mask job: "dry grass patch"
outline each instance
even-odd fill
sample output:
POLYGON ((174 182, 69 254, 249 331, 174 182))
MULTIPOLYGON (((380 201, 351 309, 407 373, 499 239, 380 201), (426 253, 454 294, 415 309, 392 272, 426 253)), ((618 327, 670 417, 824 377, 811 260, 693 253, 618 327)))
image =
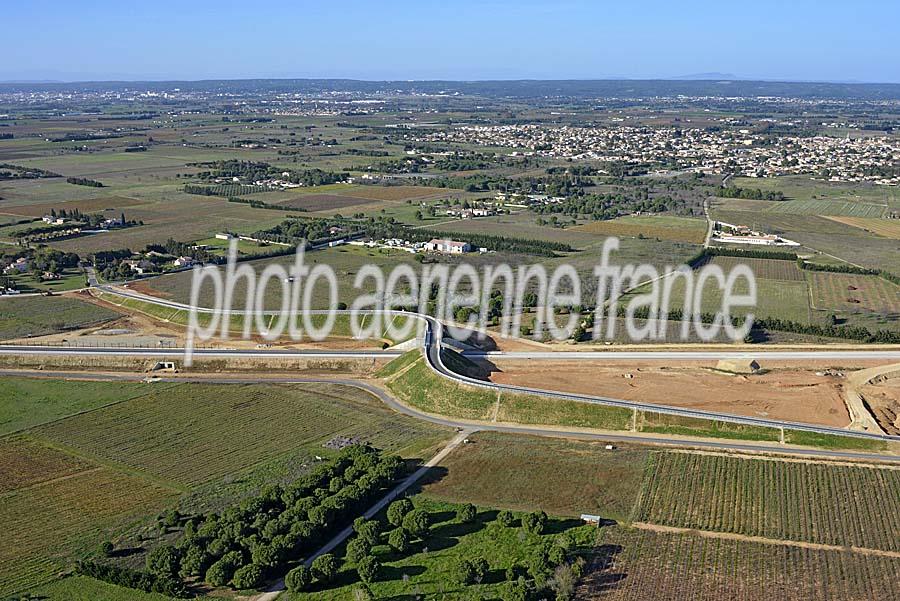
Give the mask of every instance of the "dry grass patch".
POLYGON ((641 448, 622 448, 607 452, 602 443, 595 443, 484 432, 471 437, 471 443, 458 448, 441 464, 448 470, 445 476, 425 487, 425 495, 456 502, 467 502, 522 511, 541 509, 553 515, 572 516, 590 513, 618 520, 628 519, 642 482, 648 451, 641 448))
POLYGON ((809 275, 811 284, 813 305, 815 309, 827 310, 857 311, 862 310, 885 314, 900 313, 900 287, 882 278, 875 276, 821 272, 811 272, 809 275))
POLYGON ((0 494, 67 476, 95 467, 89 462, 32 440, 21 438, 0 440, 0 494))
POLYGON ((852 226, 882 237, 900 240, 900 219, 885 219, 858 217, 842 216, 827 216, 827 218, 837 222, 852 226))
POLYGON ((569 228, 575 230, 595 234, 609 236, 658 238, 664 240, 700 244, 704 242, 707 226, 705 220, 665 216, 628 216, 606 221, 595 221, 569 228))

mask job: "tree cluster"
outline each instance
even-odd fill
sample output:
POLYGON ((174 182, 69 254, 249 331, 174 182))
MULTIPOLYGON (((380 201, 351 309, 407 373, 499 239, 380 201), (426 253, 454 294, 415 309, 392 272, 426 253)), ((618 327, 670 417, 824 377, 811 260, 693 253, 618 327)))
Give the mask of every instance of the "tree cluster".
POLYGON ((104 187, 104 184, 98 181, 86 178, 76 177, 67 177, 66 182, 70 184, 86 186, 93 187, 104 187))
MULTIPOLYGON (((212 586, 231 586, 236 589, 255 589, 267 579, 279 575, 290 562, 314 550, 369 504, 381 490, 394 482, 404 469, 402 460, 396 456, 385 456, 368 446, 354 445, 344 449, 333 462, 323 465, 286 487, 270 486, 257 495, 227 508, 219 514, 213 513, 188 519, 176 544, 157 547, 147 556, 147 572, 162 580, 199 579, 212 586)), ((336 564, 329 569, 327 555, 313 562, 311 574, 319 580, 329 580, 336 571, 336 564)), ((307 579, 302 568, 288 575, 288 583, 307 579)), ((176 514, 172 521, 176 522, 181 518, 176 514)))
POLYGON ((781 191, 763 191, 760 189, 743 188, 734 186, 728 186, 717 191, 716 196, 724 198, 732 198, 758 200, 781 201, 787 200, 785 196, 781 191))

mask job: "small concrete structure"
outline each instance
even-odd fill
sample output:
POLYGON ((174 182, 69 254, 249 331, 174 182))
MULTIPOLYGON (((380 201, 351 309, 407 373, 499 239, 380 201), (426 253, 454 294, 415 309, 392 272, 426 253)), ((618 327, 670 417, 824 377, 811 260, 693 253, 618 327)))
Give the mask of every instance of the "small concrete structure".
POLYGON ((175 363, 170 361, 159 361, 153 366, 150 371, 156 372, 160 371, 171 372, 177 372, 177 369, 175 363))
POLYGON ((760 366, 758 362, 751 358, 740 358, 736 359, 723 359, 718 362, 716 366, 717 370, 741 374, 750 374, 755 373, 760 370, 760 366))

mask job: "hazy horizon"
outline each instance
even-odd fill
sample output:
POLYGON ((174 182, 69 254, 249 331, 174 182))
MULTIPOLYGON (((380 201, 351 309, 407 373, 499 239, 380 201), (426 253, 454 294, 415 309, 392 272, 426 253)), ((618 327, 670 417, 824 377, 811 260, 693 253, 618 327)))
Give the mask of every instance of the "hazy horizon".
POLYGON ((835 0, 786 3, 764 0, 749 7, 696 0, 674 4, 653 0, 638 11, 623 3, 570 0, 548 4, 531 0, 453 3, 396 1, 373 6, 357 0, 328 5, 280 0, 259 5, 215 2, 178 3, 166 0, 147 5, 126 6, 107 0, 84 5, 52 0, 7 5, 4 13, 6 26, 0 50, 7 59, 0 68, 0 81, 190 81, 243 79, 352 79, 370 81, 452 81, 640 79, 682 79, 710 73, 744 81, 900 83, 900 46, 892 29, 900 19, 899 3, 876 0, 861 0, 851 11, 835 0))

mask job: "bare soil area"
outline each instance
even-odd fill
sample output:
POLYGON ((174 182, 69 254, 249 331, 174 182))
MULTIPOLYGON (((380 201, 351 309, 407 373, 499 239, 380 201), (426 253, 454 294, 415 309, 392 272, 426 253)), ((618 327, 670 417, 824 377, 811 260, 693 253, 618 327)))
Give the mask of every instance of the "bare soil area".
POLYGON ((687 408, 841 427, 848 426, 850 419, 842 394, 843 377, 817 374, 830 365, 766 365, 767 372, 751 375, 734 375, 714 370, 715 362, 625 362, 605 363, 591 360, 569 361, 508 361, 498 360, 491 378, 495 382, 668 405, 687 408))
POLYGON ((863 386, 860 391, 879 424, 887 434, 900 435, 900 378, 893 378, 884 381, 863 386))
MULTIPOLYGON (((165 348, 185 346, 186 329, 180 325, 164 322, 128 308, 109 304, 89 295, 78 297, 102 306, 111 308, 125 315, 121 319, 95 327, 68 331, 50 335, 10 341, 13 344, 70 344, 76 346, 141 347, 165 348)), ((258 336, 245 340, 236 335, 227 340, 214 339, 202 345, 206 347, 241 349, 270 349, 337 350, 376 350, 381 348, 381 342, 376 340, 362 340, 349 337, 330 337, 320 341, 305 340, 295 343, 289 339, 273 343, 258 336)))

